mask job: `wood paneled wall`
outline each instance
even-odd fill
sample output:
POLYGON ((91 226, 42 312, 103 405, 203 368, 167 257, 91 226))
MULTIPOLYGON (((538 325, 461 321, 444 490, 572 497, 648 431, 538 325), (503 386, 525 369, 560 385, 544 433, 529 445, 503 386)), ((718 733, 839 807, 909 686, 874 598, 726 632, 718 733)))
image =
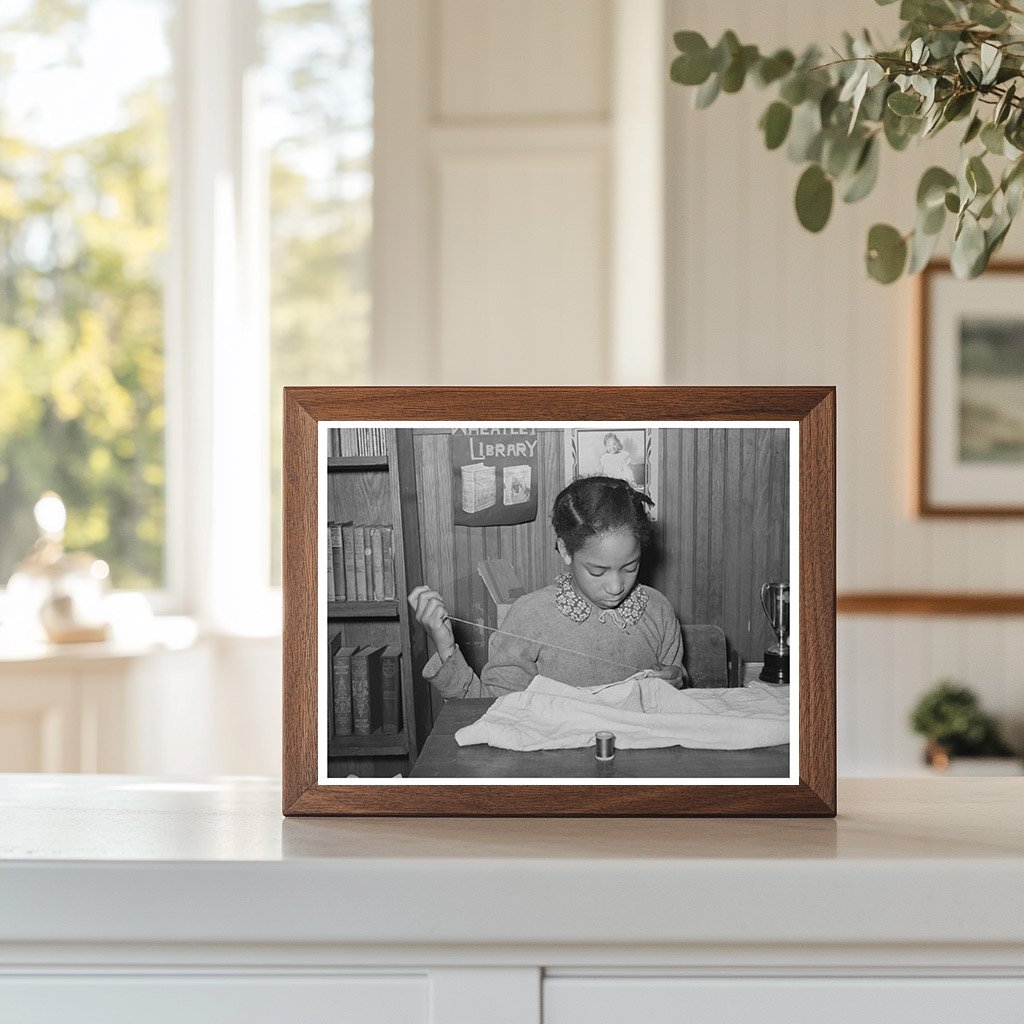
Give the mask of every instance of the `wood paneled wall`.
MULTIPOLYGON (((683 622, 712 623, 721 626, 733 648, 746 660, 758 660, 773 636, 758 602, 762 582, 789 579, 789 466, 788 433, 785 429, 664 429, 660 436, 660 479, 659 520, 655 548, 645 560, 642 579, 666 594, 683 622)), ((494 608, 476 568, 482 558, 505 558, 515 566, 527 592, 549 584, 562 570, 549 520, 552 502, 565 483, 563 429, 538 431, 538 517, 534 522, 512 526, 478 528, 453 525, 449 433, 441 430, 418 430, 415 444, 425 580, 442 594, 451 614, 480 626, 455 623, 456 637, 467 660, 478 670, 486 663, 488 630, 479 627, 496 626, 494 608)))
POLYGON ((760 587, 767 581, 789 582, 789 435, 786 429, 720 428, 661 432, 660 554, 654 565, 650 582, 670 598, 682 622, 717 624, 723 629, 731 646, 745 661, 759 660, 774 635, 760 605, 760 587))

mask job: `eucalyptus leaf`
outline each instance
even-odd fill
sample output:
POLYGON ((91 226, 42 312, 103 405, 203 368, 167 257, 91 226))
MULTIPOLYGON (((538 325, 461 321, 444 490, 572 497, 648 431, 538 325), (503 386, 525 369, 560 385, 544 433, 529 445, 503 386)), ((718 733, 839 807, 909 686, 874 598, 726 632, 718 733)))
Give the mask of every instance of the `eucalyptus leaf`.
POLYGON ((764 133, 766 149, 771 150, 776 149, 782 145, 788 133, 792 119, 792 108, 780 101, 774 101, 766 110, 762 116, 760 125, 764 133))
POLYGON ((803 173, 798 182, 795 197, 795 206, 799 221, 808 231, 817 232, 824 228, 830 217, 833 203, 834 191, 832 181, 817 164, 810 164, 803 173))
POLYGON ((1024 195, 1024 157, 1017 159, 1015 163, 1005 172, 1002 181, 1002 189, 1007 201, 1007 210, 1011 219, 1015 218, 1020 208, 1021 200, 1024 195))
POLYGON ((1006 89, 996 108, 993 119, 995 123, 1000 124, 1007 120, 1012 110, 1012 104, 1016 94, 1016 83, 1011 83, 1006 89))
POLYGON ((795 64, 795 58, 792 52, 782 48, 770 56, 762 57, 753 70, 753 78, 760 86, 765 87, 786 76, 792 69, 795 64))
POLYGON ((972 119, 965 133, 961 142, 961 146, 967 146, 978 136, 984 123, 975 115, 972 119))
POLYGON ((968 15, 971 21, 990 29, 999 30, 1006 27, 1008 20, 1005 14, 994 7, 989 3, 975 2, 970 4, 968 15))
POLYGON ((1012 220, 1008 213, 1004 213, 995 219, 991 225, 985 230, 985 264, 976 269, 976 274, 981 273, 992 254, 1000 248, 1010 227, 1012 220))
POLYGON ((931 260, 939 241, 942 232, 927 233, 919 227, 914 232, 911 239, 910 251, 907 272, 911 274, 919 273, 931 260))
POLYGON ((867 241, 866 266, 870 277, 883 284, 889 284, 899 278, 903 272, 907 259, 907 246, 906 241, 897 229, 887 224, 876 224, 869 231, 867 241))
POLYGON ((822 147, 822 126, 818 104, 807 100, 794 110, 788 138, 787 155, 792 162, 797 163, 814 160, 820 158, 822 147))
POLYGON ((944 110, 942 106, 937 105, 932 107, 931 111, 926 120, 925 126, 921 137, 926 137, 934 133, 941 128, 944 123, 944 110))
POLYGON ((915 95, 908 93, 898 91, 894 91, 889 95, 887 103, 889 108, 894 114, 902 116, 915 114, 920 109, 920 99, 915 95))
POLYGON ((780 98, 795 108, 803 103, 807 96, 807 77, 805 72, 797 71, 787 76, 782 83, 779 94, 780 98))
POLYGON ((980 59, 982 71, 981 85, 986 86, 994 84, 1002 62, 1002 50, 987 40, 980 46, 980 59))
POLYGON ((951 95, 943 105, 943 117, 947 123, 962 118, 971 112, 976 98, 973 93, 960 93, 951 95))
POLYGON ((870 86, 861 105, 860 116, 861 121, 877 122, 881 120, 885 111, 887 98, 893 90, 892 83, 883 78, 876 83, 870 86))
POLYGON ((1007 202, 1007 213, 1011 222, 1017 215, 1020 209, 1022 197, 1024 197, 1024 177, 1018 177, 1004 186, 1004 192, 1007 202))
POLYGON ((840 89, 834 87, 827 92, 821 99, 819 103, 819 110, 822 125, 829 124, 834 118, 838 120, 837 109, 839 102, 840 89))
POLYGON ((959 213, 961 206, 959 195, 955 192, 947 192, 944 201, 944 205, 948 212, 955 214, 959 213))
POLYGON ((728 30, 723 33, 711 54, 711 70, 719 74, 725 71, 732 63, 735 55, 740 51, 741 45, 737 36, 732 30, 728 30))
POLYGON ((759 58, 759 54, 756 47, 743 46, 734 56, 732 62, 721 74, 721 87, 723 92, 730 93, 738 92, 743 86, 748 72, 759 58))
POLYGON ((925 171, 920 180, 916 196, 917 206, 920 211, 925 212, 944 204, 947 190, 955 184, 957 180, 955 176, 943 168, 936 166, 932 166, 925 171))
POLYGON ((1006 141, 1004 129, 1000 125, 990 122, 981 127, 980 138, 987 151, 994 155, 1003 155, 1006 141))
POLYGON ((713 73, 705 83, 697 89, 694 99, 694 104, 697 109, 705 109, 711 105, 720 93, 721 87, 719 74, 713 73))
POLYGON ((937 235, 941 233, 945 223, 947 209, 944 202, 925 211, 919 210, 917 227, 924 235, 937 235))
POLYGON ((966 171, 967 179, 974 189, 976 194, 982 194, 986 195, 992 192, 994 188, 994 183, 991 175, 980 156, 973 156, 968 161, 966 171))
POLYGON ((847 203, 856 203, 868 195, 874 187, 877 181, 880 163, 879 154, 879 145, 877 137, 870 137, 865 144, 857 164, 851 178, 842 191, 842 200, 847 203))
POLYGON ((883 126, 885 137, 891 148, 897 151, 903 151, 923 124, 923 118, 900 117, 887 108, 883 116, 883 126))
POLYGON ((671 64, 670 76, 673 81, 685 85, 699 85, 705 82, 711 73, 711 52, 702 36, 694 32, 681 32, 676 34, 677 45, 682 52, 671 64))
POLYGON ((961 279, 968 279, 976 276, 975 266, 985 258, 986 246, 985 234, 979 222, 968 210, 962 214, 960 225, 954 239, 951 254, 951 264, 954 274, 961 279))
POLYGON ((855 166, 861 155, 865 142, 863 134, 859 137, 851 137, 837 128, 832 128, 822 133, 821 165, 829 176, 837 179, 855 170, 855 166))

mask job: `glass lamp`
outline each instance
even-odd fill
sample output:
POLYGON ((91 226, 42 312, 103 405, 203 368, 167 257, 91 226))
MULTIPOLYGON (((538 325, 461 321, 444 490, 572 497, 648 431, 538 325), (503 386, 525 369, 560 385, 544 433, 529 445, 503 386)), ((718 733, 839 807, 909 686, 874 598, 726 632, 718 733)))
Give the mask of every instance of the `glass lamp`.
POLYGON ((46 639, 53 643, 77 643, 102 641, 108 638, 109 628, 105 605, 109 587, 109 568, 105 562, 85 553, 66 553, 63 545, 66 511, 63 501, 54 492, 46 492, 35 505, 34 513, 40 536, 32 550, 18 566, 8 584, 8 598, 12 621, 7 624, 10 629, 16 622, 25 632, 21 639, 46 639))

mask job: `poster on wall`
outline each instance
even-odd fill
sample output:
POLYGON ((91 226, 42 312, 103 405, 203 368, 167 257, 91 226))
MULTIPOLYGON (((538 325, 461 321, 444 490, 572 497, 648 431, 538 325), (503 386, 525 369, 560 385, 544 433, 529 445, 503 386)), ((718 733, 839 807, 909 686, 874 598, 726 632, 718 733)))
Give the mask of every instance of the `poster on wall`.
POLYGON ((476 526, 512 525, 533 521, 537 515, 538 438, 536 428, 457 428, 452 428, 451 442, 454 518, 455 525, 476 526))
POLYGON ((565 431, 565 478, 567 484, 580 477, 599 475, 625 480, 652 500, 651 518, 656 520, 658 507, 658 430, 649 428, 618 428, 614 429, 597 428, 572 429, 565 431))

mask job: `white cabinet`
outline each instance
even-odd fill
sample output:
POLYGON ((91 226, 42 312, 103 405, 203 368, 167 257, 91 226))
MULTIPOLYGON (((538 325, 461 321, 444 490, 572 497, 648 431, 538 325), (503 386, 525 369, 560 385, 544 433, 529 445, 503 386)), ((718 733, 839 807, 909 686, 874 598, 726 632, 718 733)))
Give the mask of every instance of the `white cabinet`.
POLYGON ((268 977, 250 975, 106 976, 99 972, 92 976, 53 976, 38 978, 0 978, 0 1016, 17 1024, 51 1024, 55 1021, 72 1020, 79 1024, 117 1024, 142 1020, 149 1024, 306 1024, 428 1024, 428 981, 424 971, 416 975, 345 975, 310 977, 299 974, 268 977))
POLYGON ((375 1024, 590 1024, 598 1020, 651 1024, 797 1024, 960 1024, 1020 1024, 1024 1019, 1024 804, 1017 779, 840 780, 838 820, 282 819, 280 787, 264 780, 41 775, 0 777, 0 1020, 39 1024, 45 1021, 264 1024, 281 1021, 375 1024))
POLYGON ((957 1021, 984 1020, 986 1024, 1019 1024, 1024 1017, 1024 978, 858 978, 836 977, 739 978, 621 977, 549 977, 544 984, 544 1024, 590 1024, 595 1021, 642 1021, 646 1024, 731 1024, 743 1020, 755 1020, 760 1024, 792 1024, 805 1021, 817 1024, 864 1024, 868 1022, 898 1022, 902 1024, 944 1024, 957 1021))

